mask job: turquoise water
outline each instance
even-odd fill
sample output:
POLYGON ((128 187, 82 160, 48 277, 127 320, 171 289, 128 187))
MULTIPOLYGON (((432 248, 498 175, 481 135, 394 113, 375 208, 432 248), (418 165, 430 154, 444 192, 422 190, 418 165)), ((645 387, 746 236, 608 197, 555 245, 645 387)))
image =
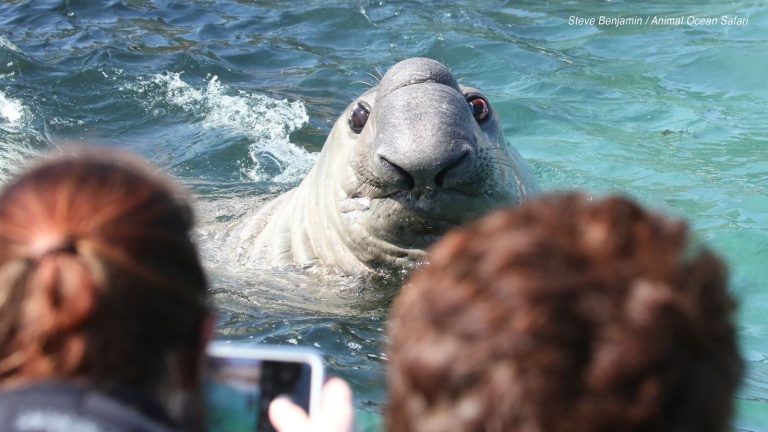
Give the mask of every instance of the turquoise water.
POLYGON ((198 234, 213 281, 222 339, 319 346, 332 372, 352 381, 363 422, 375 424, 384 400, 384 319, 398 280, 364 281, 291 269, 240 269, 222 239, 222 232, 245 218, 265 200, 297 184, 310 167, 338 113, 381 72, 403 57, 428 56, 444 62, 465 82, 485 90, 501 116, 507 139, 527 158, 544 190, 579 188, 598 192, 621 191, 663 211, 689 218, 697 235, 718 249, 732 266, 732 291, 740 299, 739 331, 749 371, 739 396, 736 428, 745 431, 768 431, 768 287, 762 273, 768 257, 768 6, 763 2, 570 1, 560 4, 502 1, 417 2, 409 1, 151 1, 147 0, 19 1, 0 0, 0 177, 5 178, 37 153, 69 143, 101 144, 137 151, 176 175, 195 192, 200 224, 198 234), (652 17, 716 18, 748 18, 744 25, 653 25, 652 17), (641 17, 639 25, 569 24, 569 17, 587 19, 641 17))

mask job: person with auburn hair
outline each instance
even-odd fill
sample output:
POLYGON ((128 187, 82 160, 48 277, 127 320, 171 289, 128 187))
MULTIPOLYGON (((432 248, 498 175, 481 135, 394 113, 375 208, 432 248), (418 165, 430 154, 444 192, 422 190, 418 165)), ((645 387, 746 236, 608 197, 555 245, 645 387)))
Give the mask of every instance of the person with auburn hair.
POLYGON ((193 221, 190 207, 181 191, 166 178, 132 157, 114 152, 79 152, 46 160, 6 185, 0 196, 0 429, 4 431, 176 431, 181 414, 168 405, 198 391, 198 371, 207 336, 206 280, 190 232, 193 221))
MULTIPOLYGON (((386 413, 386 429, 393 432, 520 432, 677 431, 722 432, 729 430, 734 398, 743 370, 733 323, 734 303, 727 291, 725 266, 714 254, 691 239, 685 223, 651 214, 626 198, 614 197, 594 200, 576 193, 541 197, 513 209, 497 211, 463 229, 452 231, 432 248, 430 262, 407 283, 395 301, 389 321, 389 403, 386 413)), ((318 426, 295 420, 297 408, 284 401, 271 407, 270 416, 277 425, 293 417, 290 427, 277 428, 283 432, 311 431, 318 426)))

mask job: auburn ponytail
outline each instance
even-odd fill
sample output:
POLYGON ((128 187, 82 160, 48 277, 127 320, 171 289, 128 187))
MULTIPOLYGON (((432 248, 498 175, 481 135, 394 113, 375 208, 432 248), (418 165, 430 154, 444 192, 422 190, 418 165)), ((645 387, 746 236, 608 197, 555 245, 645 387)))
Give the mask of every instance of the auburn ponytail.
POLYGON ((200 330, 206 311, 206 282, 194 244, 190 239, 192 212, 183 194, 170 182, 139 161, 123 154, 111 152, 83 152, 49 160, 10 183, 0 195, 0 386, 52 377, 86 376, 93 381, 145 384, 155 381, 165 373, 165 354, 195 349, 200 345, 200 330))

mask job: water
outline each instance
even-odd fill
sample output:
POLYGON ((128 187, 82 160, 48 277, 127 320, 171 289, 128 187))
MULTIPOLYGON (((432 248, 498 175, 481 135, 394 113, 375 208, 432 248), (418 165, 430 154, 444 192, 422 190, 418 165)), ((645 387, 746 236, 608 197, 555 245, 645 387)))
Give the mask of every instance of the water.
POLYGON ((0 0, 0 179, 19 169, 32 155, 69 143, 101 144, 139 152, 176 175, 195 192, 200 222, 199 236, 212 277, 222 339, 319 346, 332 372, 352 381, 363 423, 373 430, 384 401, 384 320, 399 279, 366 281, 288 268, 268 272, 239 268, 221 241, 225 228, 246 217, 264 201, 294 186, 309 169, 338 113, 381 72, 403 57, 426 56, 445 62, 464 82, 484 89, 502 117, 506 136, 530 162, 544 190, 577 188, 600 192, 622 191, 664 211, 690 218, 696 234, 721 251, 732 267, 732 290, 740 300, 739 331, 749 370, 738 400, 737 430, 768 431, 768 288, 761 273, 768 259, 768 93, 768 7, 762 2, 573 1, 561 3, 494 1, 423 2, 403 1, 316 1, 298 2, 215 0, 180 1, 142 0, 20 1, 0 0), (749 23, 741 26, 636 25, 630 26, 569 25, 568 19, 601 17, 746 17, 749 23))

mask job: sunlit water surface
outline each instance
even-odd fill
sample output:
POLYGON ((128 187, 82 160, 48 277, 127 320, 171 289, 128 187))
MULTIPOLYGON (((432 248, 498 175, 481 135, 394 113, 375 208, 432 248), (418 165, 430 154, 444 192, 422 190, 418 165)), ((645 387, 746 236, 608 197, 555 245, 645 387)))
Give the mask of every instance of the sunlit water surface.
POLYGON ((425 55, 443 61, 466 83, 484 89, 501 116, 508 140, 527 158, 545 190, 577 188, 601 192, 621 190, 662 211, 690 218, 696 234, 718 249, 732 265, 732 290, 740 300, 739 331, 749 370, 738 400, 737 429, 747 431, 768 431, 768 288, 762 273, 768 261, 768 6, 761 2, 690 2, 572 1, 559 3, 496 1, 421 2, 405 1, 326 1, 296 2, 216 0, 181 1, 141 0, 24 1, 0 0, 0 174, 4 180, 33 156, 64 143, 102 144, 139 152, 180 178, 196 195, 200 225, 198 234, 213 281, 213 295, 218 309, 221 339, 317 346, 324 354, 330 371, 352 382, 363 428, 376 430, 385 398, 384 320, 400 279, 399 275, 368 281, 336 276, 316 269, 243 269, 222 239, 223 229, 248 217, 261 203, 296 185, 311 166, 339 112, 395 61, 425 55), (749 23, 741 26, 638 25, 632 26, 569 25, 569 17, 655 16, 746 17, 749 23))

